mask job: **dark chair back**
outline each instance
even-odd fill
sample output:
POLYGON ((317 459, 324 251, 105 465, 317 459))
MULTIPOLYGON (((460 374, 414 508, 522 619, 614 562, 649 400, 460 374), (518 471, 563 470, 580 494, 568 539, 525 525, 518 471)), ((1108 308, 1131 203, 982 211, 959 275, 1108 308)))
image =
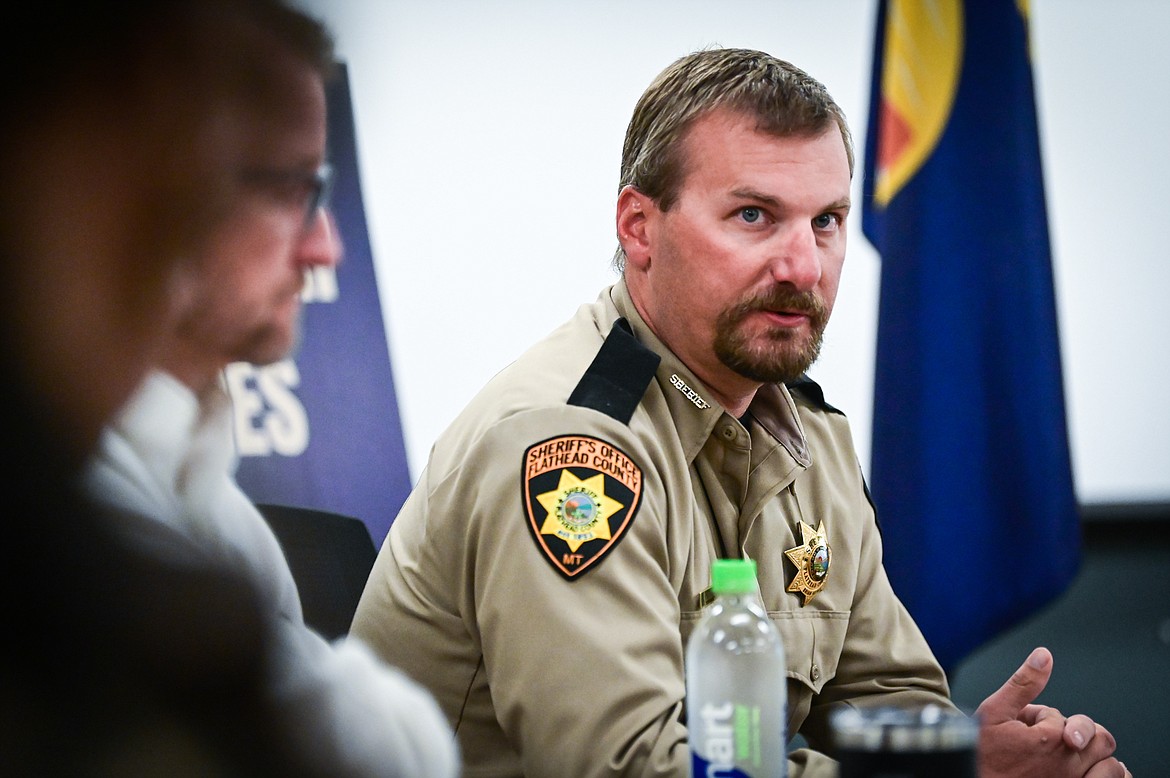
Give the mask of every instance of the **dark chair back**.
POLYGON ((273 530, 283 549, 299 592, 306 624, 330 640, 348 633, 356 607, 377 554, 377 550, 366 525, 358 518, 316 509, 274 504, 256 504, 258 508, 273 530))

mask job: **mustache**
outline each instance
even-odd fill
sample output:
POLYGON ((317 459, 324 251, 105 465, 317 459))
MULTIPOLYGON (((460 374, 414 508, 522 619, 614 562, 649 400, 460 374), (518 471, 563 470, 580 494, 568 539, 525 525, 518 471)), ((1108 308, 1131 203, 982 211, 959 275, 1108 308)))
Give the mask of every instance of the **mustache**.
POLYGON ((812 291, 802 292, 791 287, 777 286, 764 293, 751 296, 735 305, 727 312, 732 320, 738 320, 750 313, 758 311, 768 311, 777 312, 782 311, 798 313, 806 315, 814 322, 821 322, 827 318, 827 311, 823 300, 812 291))

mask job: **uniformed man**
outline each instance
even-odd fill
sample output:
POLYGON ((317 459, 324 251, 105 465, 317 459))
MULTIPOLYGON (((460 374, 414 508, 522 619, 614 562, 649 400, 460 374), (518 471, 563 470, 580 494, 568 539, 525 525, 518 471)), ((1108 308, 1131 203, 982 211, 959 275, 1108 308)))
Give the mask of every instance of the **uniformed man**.
MULTIPOLYGON (((717 49, 692 53, 669 66, 640 98, 626 136, 617 211, 620 280, 492 380, 435 444, 425 472, 390 531, 357 611, 352 631, 434 691, 457 732, 468 776, 687 775, 689 766, 684 705, 684 647, 707 599, 714 559, 739 556, 757 560, 761 598, 783 635, 788 663, 789 733, 801 732, 809 746, 790 753, 790 775, 835 775, 829 755, 829 713, 847 703, 950 706, 946 678, 881 568, 881 540, 846 421, 803 374, 816 357, 835 298, 844 258, 853 158, 850 134, 841 111, 819 82, 787 63, 757 51, 717 49)), ((984 764, 1005 775, 1082 775, 1097 762, 1100 775, 1122 775, 1111 736, 1083 715, 1066 720, 1053 709, 1027 706, 1047 681, 1051 656, 1042 648, 984 707, 984 764)))

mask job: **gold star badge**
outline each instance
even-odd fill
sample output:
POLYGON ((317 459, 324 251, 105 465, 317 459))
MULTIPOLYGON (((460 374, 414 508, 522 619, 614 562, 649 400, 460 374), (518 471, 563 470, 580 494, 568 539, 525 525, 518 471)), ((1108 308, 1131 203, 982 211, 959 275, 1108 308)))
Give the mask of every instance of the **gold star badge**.
POLYGON ((785 551, 785 555, 798 569, 786 591, 799 592, 805 596, 802 605, 806 605, 825 587, 831 559, 831 550, 826 540, 823 521, 816 531, 809 525, 800 520, 799 525, 802 537, 802 544, 785 551))
POLYGON ((561 471, 557 489, 535 496, 548 513, 540 529, 541 534, 553 534, 562 539, 572 552, 576 552, 583 543, 595 539, 611 539, 611 533, 608 518, 625 506, 611 499, 604 492, 604 477, 601 473, 583 480, 578 478, 566 469, 561 471))

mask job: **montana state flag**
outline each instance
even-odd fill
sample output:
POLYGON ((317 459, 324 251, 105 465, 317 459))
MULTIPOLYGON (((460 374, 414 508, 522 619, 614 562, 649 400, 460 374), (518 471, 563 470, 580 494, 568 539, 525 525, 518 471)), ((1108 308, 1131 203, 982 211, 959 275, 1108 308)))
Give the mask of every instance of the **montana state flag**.
POLYGON ((1025 3, 1008 0, 880 1, 865 162, 862 227, 882 258, 872 438, 871 490, 883 534, 885 565, 894 588, 920 626, 941 664, 949 671, 970 652, 1055 599, 1072 582, 1080 563, 1080 525, 1070 463, 1055 301, 1025 3))

